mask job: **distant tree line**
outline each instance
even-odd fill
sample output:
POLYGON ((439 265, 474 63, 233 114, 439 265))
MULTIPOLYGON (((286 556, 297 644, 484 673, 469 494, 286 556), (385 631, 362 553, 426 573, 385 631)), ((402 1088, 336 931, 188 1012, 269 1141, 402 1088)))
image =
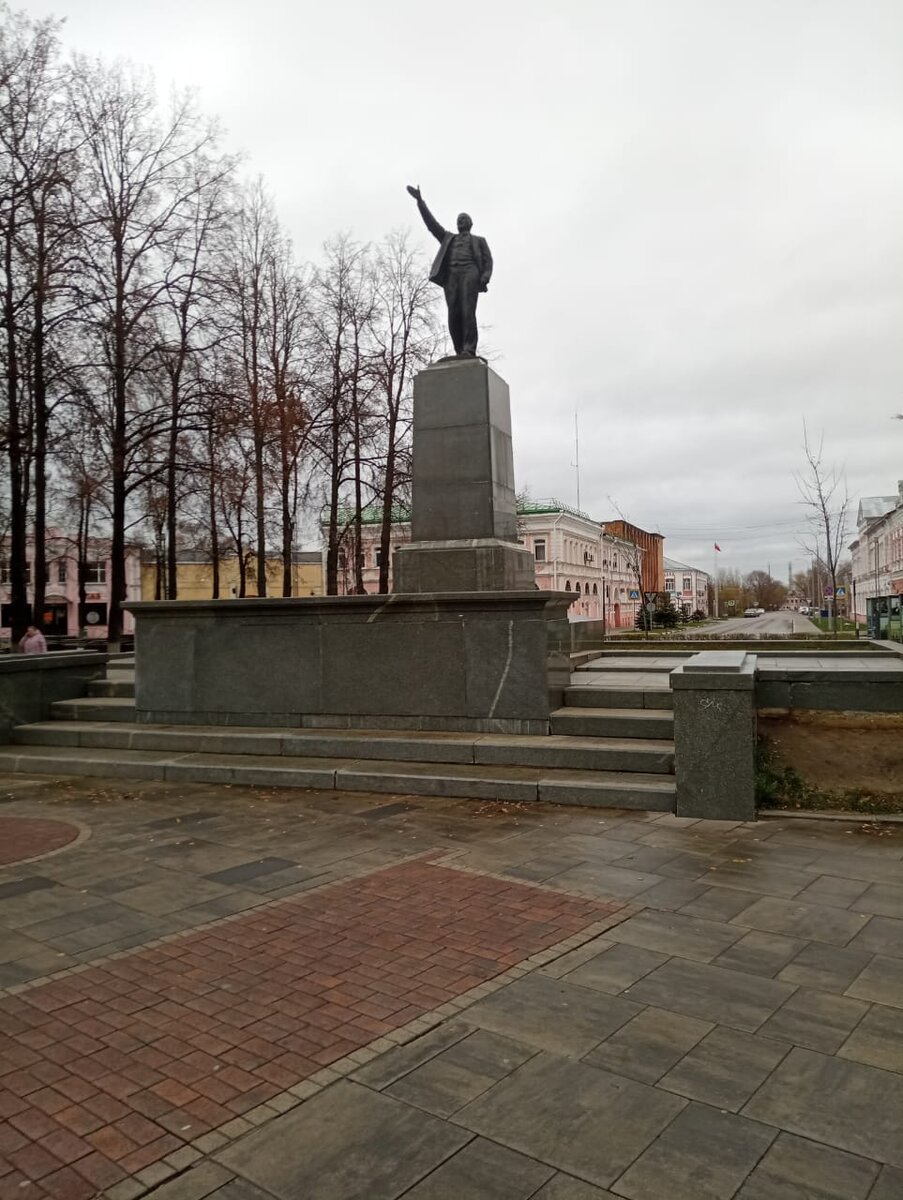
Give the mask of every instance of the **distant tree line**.
POLYGON ((10 582, 14 638, 27 623, 27 542, 34 541, 34 613, 44 609, 46 531, 51 523, 71 531, 79 560, 82 597, 89 536, 108 537, 112 562, 109 641, 120 639, 127 540, 144 540, 155 548, 158 594, 178 597, 178 549, 201 548, 213 561, 213 597, 219 596, 218 562, 227 554, 239 556, 241 588, 267 595, 266 553, 275 548, 283 560, 283 595, 292 591, 292 555, 302 522, 324 516, 328 592, 335 593, 340 546, 360 541, 361 511, 375 502, 383 506, 381 590, 387 590, 391 509, 408 488, 412 374, 436 355, 437 320, 426 268, 398 233, 370 246, 337 235, 314 264, 298 263, 264 183, 242 179, 238 157, 223 152, 217 125, 203 116, 186 93, 159 107, 149 77, 139 69, 63 54, 58 20, 32 18, 0 2, 0 439, 3 473, 0 532, 10 582))

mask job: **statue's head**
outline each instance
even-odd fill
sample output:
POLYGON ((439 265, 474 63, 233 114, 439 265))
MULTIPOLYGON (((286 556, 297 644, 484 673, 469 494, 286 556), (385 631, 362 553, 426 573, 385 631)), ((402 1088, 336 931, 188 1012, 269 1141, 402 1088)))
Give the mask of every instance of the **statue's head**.
POLYGON ((471 217, 465 212, 461 212, 457 218, 457 228, 460 233, 465 233, 470 231, 473 223, 471 217))

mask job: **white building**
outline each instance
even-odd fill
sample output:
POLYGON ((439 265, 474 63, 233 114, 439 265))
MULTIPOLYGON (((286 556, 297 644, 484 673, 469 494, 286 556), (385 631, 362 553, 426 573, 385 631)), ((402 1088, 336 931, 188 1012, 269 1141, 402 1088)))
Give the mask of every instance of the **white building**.
POLYGON ((875 626, 873 632, 882 637, 900 637, 901 613, 903 606, 903 479, 895 495, 862 498, 857 516, 858 538, 851 544, 853 596, 849 605, 860 621, 872 617, 875 626))
POLYGON ((710 577, 708 573, 696 567, 665 557, 664 561, 665 579, 665 590, 671 598, 672 604, 689 616, 698 611, 708 616, 709 612, 708 599, 708 588, 710 577))

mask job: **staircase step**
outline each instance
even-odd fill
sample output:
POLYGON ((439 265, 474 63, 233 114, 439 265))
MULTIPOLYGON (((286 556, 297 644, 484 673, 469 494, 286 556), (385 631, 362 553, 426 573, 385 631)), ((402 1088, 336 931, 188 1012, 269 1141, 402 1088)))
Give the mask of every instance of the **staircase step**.
POLYGON ((661 687, 639 687, 628 683, 625 678, 623 687, 607 682, 605 684, 576 682, 564 690, 565 707, 577 707, 631 709, 673 709, 673 694, 669 688, 661 687))
POLYGON ((135 702, 133 698, 121 697, 89 697, 55 701, 51 706, 51 715, 56 720, 133 722, 135 717, 135 702))
POLYGON ((552 734, 573 736, 667 739, 673 738, 673 713, 665 710, 566 707, 555 710, 550 716, 552 734))
POLYGON ((129 679, 126 672, 119 672, 110 677, 89 681, 87 685, 87 696, 92 697, 117 697, 134 699, 135 694, 134 671, 129 679))
POLYGON ((575 669, 580 673, 592 672, 633 673, 667 675, 677 667, 686 662, 691 656, 687 654, 661 655, 653 657, 638 658, 623 656, 601 656, 581 665, 575 669))
POLYGON ((21 745, 164 751, 173 753, 260 754, 289 757, 350 758, 357 760, 537 767, 543 769, 594 770, 671 774, 673 770, 673 743, 647 738, 495 735, 357 730, 314 730, 208 726, 172 726, 66 720, 21 726, 13 731, 13 741, 21 745))
POLYGON ((0 750, 0 771, 34 774, 72 775, 222 783, 253 786, 283 786, 525 802, 538 802, 673 811, 676 786, 672 778, 656 774, 563 770, 510 766, 309 758, 297 756, 198 753, 181 755, 166 751, 24 745, 0 750))

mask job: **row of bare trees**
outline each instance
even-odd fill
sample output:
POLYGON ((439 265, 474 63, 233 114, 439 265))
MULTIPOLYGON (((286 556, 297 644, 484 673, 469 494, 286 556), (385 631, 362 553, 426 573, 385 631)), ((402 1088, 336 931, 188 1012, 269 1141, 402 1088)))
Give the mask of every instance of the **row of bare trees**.
POLYGON ((327 591, 336 592, 340 545, 359 543, 363 512, 383 512, 381 589, 386 590, 391 510, 407 486, 412 375, 436 353, 437 323, 425 267, 398 234, 373 247, 337 236, 314 265, 299 264, 263 183, 241 181, 237 158, 223 152, 217 127, 198 112, 190 95, 176 96, 164 113, 147 76, 132 68, 62 55, 58 21, 33 19, 0 3, 0 370, 2 377, 0 435, 6 479, 2 532, 16 637, 27 621, 27 546, 34 544, 34 613, 44 610, 46 532, 51 521, 77 533, 79 562, 86 562, 91 532, 110 538, 109 638, 116 643, 120 635, 127 541, 147 539, 157 551, 159 594, 178 596, 178 550, 202 548, 213 563, 213 596, 219 596, 219 562, 226 555, 238 555, 241 585, 266 596, 268 552, 282 555, 282 594, 291 594, 293 553, 302 527, 324 521, 327 532, 327 591))

